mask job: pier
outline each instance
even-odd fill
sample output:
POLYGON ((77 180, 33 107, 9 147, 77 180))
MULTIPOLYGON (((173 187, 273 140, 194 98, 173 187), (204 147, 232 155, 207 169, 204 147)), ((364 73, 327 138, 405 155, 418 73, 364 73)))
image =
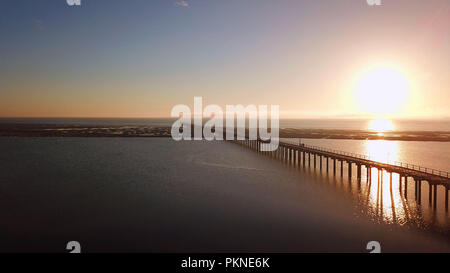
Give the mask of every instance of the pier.
MULTIPOLYGON (((407 191, 409 184, 413 183, 415 198, 420 205, 423 200, 421 190, 424 183, 429 187, 429 192, 428 201, 436 210, 437 198, 437 186, 444 186, 445 209, 448 211, 449 202, 448 197, 450 186, 450 173, 448 172, 406 163, 396 162, 381 162, 373 160, 368 156, 303 144, 296 144, 280 142, 278 149, 272 152, 261 152, 290 164, 317 169, 321 171, 325 170, 327 174, 332 172, 336 176, 340 175, 342 178, 344 174, 344 165, 347 165, 348 179, 351 180, 354 174, 354 168, 356 167, 355 179, 360 183, 365 174, 367 184, 371 182, 372 177, 371 173, 374 168, 378 171, 378 178, 384 171, 389 174, 391 187, 392 187, 392 174, 396 172, 399 176, 399 192, 403 193, 407 200, 407 191), (365 172, 362 171, 364 166, 365 172)), ((267 142, 259 140, 252 140, 251 139, 233 141, 254 150, 260 152, 261 145, 267 142)))

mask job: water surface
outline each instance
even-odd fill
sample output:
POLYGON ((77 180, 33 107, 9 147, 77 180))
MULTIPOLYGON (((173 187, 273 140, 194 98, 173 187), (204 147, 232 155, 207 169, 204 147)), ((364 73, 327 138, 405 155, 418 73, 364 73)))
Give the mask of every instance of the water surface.
POLYGON ((1 157, 0 174, 0 210, 3 220, 0 224, 1 251, 65 251, 66 241, 79 240, 85 251, 133 251, 176 252, 189 251, 317 252, 344 251, 364 252, 367 241, 380 240, 384 251, 450 251, 448 233, 437 232, 431 228, 378 221, 365 212, 366 206, 330 183, 329 179, 321 175, 289 167, 280 162, 232 143, 199 141, 187 142, 175 142, 168 138, 0 138, 1 157))

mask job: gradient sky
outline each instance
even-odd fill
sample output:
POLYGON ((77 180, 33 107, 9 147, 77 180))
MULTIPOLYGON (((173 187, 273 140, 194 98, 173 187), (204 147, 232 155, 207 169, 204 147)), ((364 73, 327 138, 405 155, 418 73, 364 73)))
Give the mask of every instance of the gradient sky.
POLYGON ((361 117, 366 114, 354 100, 354 84, 364 71, 373 66, 386 65, 394 67, 405 74, 411 86, 410 99, 395 117, 426 117, 437 118, 450 117, 450 0, 382 0, 382 6, 369 6, 365 0, 221 0, 83 0, 80 7, 69 7, 64 0, 0 0, 0 117, 167 117, 175 104, 193 104, 193 96, 204 96, 204 104, 280 104, 281 117, 361 117))

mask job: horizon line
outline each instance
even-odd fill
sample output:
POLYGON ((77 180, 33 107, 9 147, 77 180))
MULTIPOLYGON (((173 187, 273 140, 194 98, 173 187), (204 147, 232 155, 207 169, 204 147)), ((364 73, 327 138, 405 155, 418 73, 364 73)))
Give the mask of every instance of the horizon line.
MULTIPOLYGON (((320 116, 316 117, 288 117, 284 118, 280 117, 279 120, 325 120, 323 119, 332 120, 374 120, 378 119, 399 120, 450 120, 450 116, 446 117, 429 117, 425 116, 419 117, 399 117, 395 118, 383 117, 357 117, 341 116, 343 117, 335 116, 320 116)), ((12 116, 4 117, 0 116, 0 119, 177 119, 181 117, 160 117, 156 116, 152 117, 111 117, 93 116, 89 117, 81 116, 42 116, 38 117, 26 116, 12 116)), ((206 119, 211 119, 209 118, 203 118, 206 119)))

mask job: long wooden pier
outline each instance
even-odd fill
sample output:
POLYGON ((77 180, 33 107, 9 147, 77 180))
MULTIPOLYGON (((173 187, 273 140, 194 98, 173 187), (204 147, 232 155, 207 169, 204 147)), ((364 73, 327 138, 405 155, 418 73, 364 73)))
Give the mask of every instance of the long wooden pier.
MULTIPOLYGON (((385 171, 390 174, 390 182, 392 185, 392 174, 395 173, 399 174, 399 190, 401 194, 402 190, 407 198, 408 178, 412 178, 414 182, 415 191, 415 197, 420 205, 422 199, 421 194, 422 183, 427 182, 429 187, 429 202, 433 204, 433 208, 436 208, 437 198, 437 186, 442 185, 445 191, 445 207, 448 211, 448 193, 450 189, 450 172, 437 170, 416 165, 397 162, 392 162, 386 163, 373 160, 368 156, 329 149, 302 144, 296 144, 280 142, 278 149, 272 152, 261 152, 271 156, 292 164, 296 164, 299 166, 323 169, 328 173, 331 167, 333 174, 343 177, 344 171, 344 164, 347 164, 348 178, 352 179, 353 166, 356 166, 356 177, 359 183, 363 177, 362 166, 364 166, 366 171, 366 182, 371 183, 371 173, 373 168, 377 169, 379 173, 385 171), (322 162, 325 158, 325 164, 322 162)), ((247 140, 237 140, 236 142, 257 151, 261 151, 261 146, 266 141, 245 139, 247 140)))

